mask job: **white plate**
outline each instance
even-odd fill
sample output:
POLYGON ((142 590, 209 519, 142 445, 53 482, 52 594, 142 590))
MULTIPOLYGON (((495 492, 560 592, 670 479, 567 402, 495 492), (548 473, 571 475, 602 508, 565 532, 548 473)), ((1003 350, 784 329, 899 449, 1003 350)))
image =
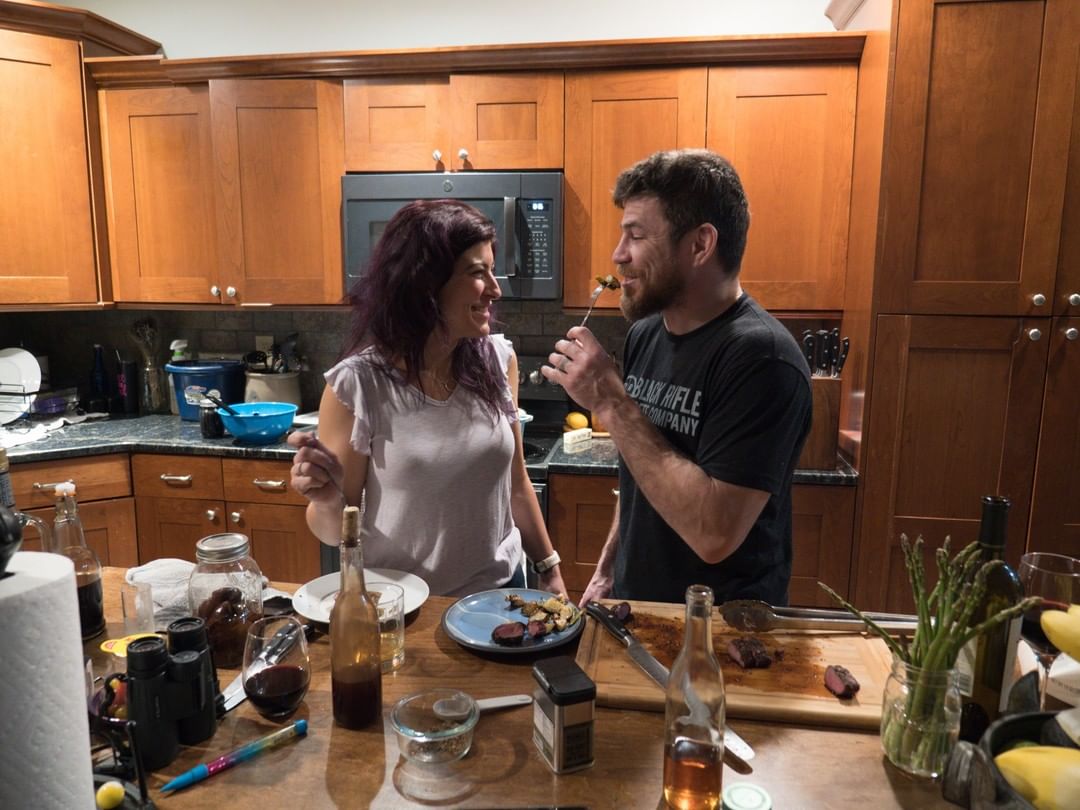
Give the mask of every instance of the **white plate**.
POLYGON ((16 420, 29 410, 40 387, 41 379, 41 369, 34 355, 27 351, 19 348, 0 349, 0 424, 7 424, 16 420))
MULTIPOLYGON (((308 619, 328 624, 333 603, 340 588, 341 575, 338 571, 318 578, 301 586, 292 597, 293 607, 298 614, 308 619)), ((371 582, 388 582, 400 585, 404 592, 404 609, 407 614, 419 608, 429 596, 429 587, 425 581, 413 574, 390 569, 371 568, 365 570, 365 583, 370 587, 371 582)))
POLYGON ((293 425, 302 426, 317 426, 319 419, 319 412, 317 411, 294 415, 293 425))

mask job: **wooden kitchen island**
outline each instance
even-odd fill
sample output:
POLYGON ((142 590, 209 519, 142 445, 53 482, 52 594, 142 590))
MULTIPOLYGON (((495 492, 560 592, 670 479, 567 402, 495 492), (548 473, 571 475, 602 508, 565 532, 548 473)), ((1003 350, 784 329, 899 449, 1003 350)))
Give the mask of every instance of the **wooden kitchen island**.
MULTIPOLYGON (((479 655, 454 643, 441 628, 441 616, 454 599, 431 596, 408 622, 406 629, 406 661, 397 672, 383 679, 384 722, 381 729, 359 732, 334 727, 331 708, 328 637, 321 635, 310 644, 312 680, 306 699, 293 719, 307 718, 309 734, 167 798, 157 791, 168 779, 280 727, 262 719, 246 701, 224 718, 215 736, 203 745, 183 749, 172 765, 150 776, 152 799, 163 808, 226 808, 238 810, 295 806, 307 808, 390 808, 416 806, 503 808, 549 806, 604 808, 655 808, 660 797, 664 726, 662 713, 597 708, 595 724, 595 766, 559 777, 550 771, 533 745, 531 707, 481 715, 471 752, 461 761, 442 766, 418 766, 401 759, 388 713, 394 702, 403 696, 437 686, 458 687, 478 698, 535 690, 531 670, 536 655, 479 655)), ((759 784, 771 794, 774 808, 947 808, 937 784, 909 779, 883 760, 877 734, 827 730, 736 719, 732 726, 754 747, 753 773, 744 776, 725 768, 724 783, 747 781, 759 784)), ((124 569, 108 568, 105 574, 105 605, 112 632, 119 621, 118 587, 124 569)), ((87 653, 95 658, 95 675, 104 673, 109 658, 97 649, 104 636, 86 644, 87 653)), ((220 670, 222 687, 232 681, 235 671, 220 670)), ((547 654, 574 654, 574 643, 547 654)))

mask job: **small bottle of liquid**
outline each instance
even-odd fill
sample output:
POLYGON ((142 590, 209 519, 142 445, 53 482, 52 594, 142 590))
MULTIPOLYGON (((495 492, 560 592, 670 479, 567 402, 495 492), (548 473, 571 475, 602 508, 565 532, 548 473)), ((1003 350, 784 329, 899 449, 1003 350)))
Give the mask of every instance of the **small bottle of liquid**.
POLYGON ((72 482, 64 482, 55 487, 56 513, 53 530, 53 549, 73 561, 75 569, 80 621, 83 641, 95 637, 105 629, 101 565, 95 552, 87 546, 76 502, 76 488, 72 482))
POLYGON ((713 651, 711 625, 714 595, 712 589, 702 585, 691 585, 686 592, 686 622, 683 646, 672 667, 666 692, 665 715, 665 736, 662 807, 684 810, 713 810, 721 807, 725 711, 725 697, 722 673, 713 651))
POLYGON ((360 529, 360 510, 352 505, 344 509, 342 518, 341 563, 341 588, 330 615, 331 674, 333 716, 336 724, 349 729, 361 729, 381 722, 382 707, 380 637, 377 606, 365 588, 360 529))
POLYGON ((108 396, 108 385, 105 367, 104 356, 104 350, 102 344, 93 344, 93 365, 91 373, 90 384, 91 398, 103 398, 108 396))

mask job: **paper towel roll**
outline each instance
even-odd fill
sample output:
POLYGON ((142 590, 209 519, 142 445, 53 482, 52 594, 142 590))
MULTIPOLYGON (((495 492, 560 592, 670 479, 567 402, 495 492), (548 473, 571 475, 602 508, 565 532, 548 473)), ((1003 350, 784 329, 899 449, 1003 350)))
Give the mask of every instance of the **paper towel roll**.
POLYGON ((0 715, 4 730, 0 754, 0 807, 87 808, 95 807, 81 636, 74 567, 69 559, 56 553, 20 552, 15 554, 6 569, 10 575, 0 580, 0 656, 4 662, 0 684, 0 715))

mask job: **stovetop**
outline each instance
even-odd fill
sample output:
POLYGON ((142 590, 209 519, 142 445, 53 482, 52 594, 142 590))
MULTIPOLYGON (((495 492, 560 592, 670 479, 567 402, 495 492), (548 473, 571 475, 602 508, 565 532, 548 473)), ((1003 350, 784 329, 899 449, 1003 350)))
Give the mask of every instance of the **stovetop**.
POLYGON ((555 435, 543 435, 533 436, 526 430, 524 445, 525 461, 530 480, 537 481, 544 481, 547 476, 547 468, 546 461, 551 451, 559 438, 555 435))

